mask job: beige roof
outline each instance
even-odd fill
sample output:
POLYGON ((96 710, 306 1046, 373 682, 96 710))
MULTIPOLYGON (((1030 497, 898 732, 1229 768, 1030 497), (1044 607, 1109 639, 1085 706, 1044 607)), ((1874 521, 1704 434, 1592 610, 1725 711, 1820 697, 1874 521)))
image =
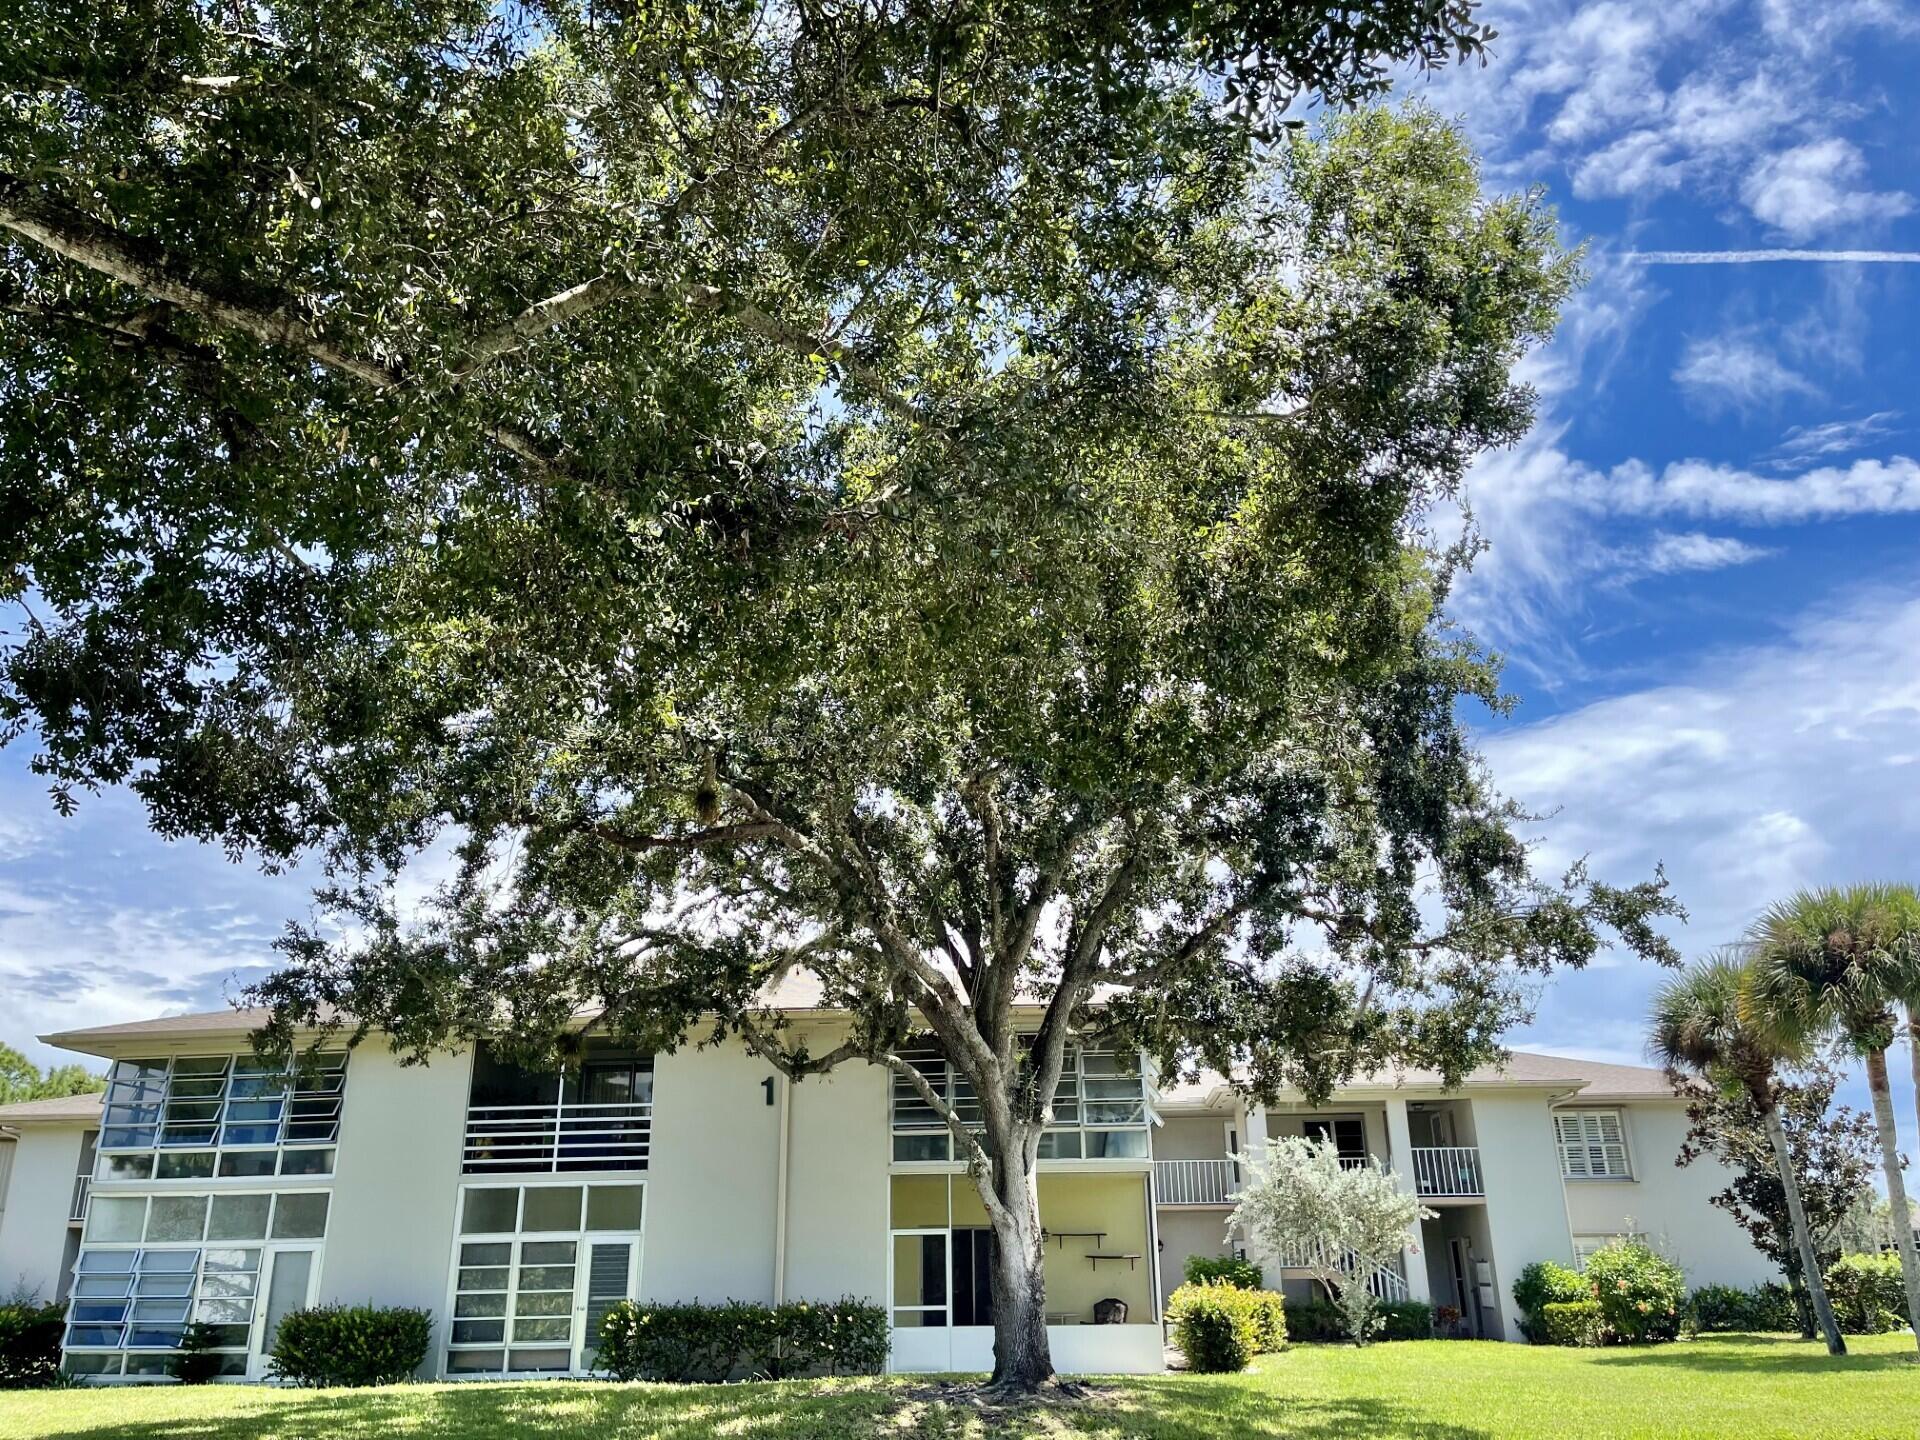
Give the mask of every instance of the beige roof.
POLYGON ((82 1051, 94 1051, 94 1046, 104 1044, 119 1047, 124 1042, 150 1038, 156 1041, 188 1039, 201 1035, 246 1034, 264 1024, 270 1013, 264 1009, 227 1009, 209 1012, 202 1012, 58 1032, 38 1037, 45 1043, 82 1051))
MULTIPOLYGON (((1462 1088, 1499 1087, 1576 1090, 1580 1100, 1672 1100, 1676 1098, 1663 1070, 1516 1050, 1504 1066, 1481 1066, 1467 1074, 1462 1088)), ((1215 1072, 1203 1072, 1195 1080, 1161 1088, 1159 1106, 1163 1110, 1215 1109, 1225 1103, 1226 1080, 1215 1072)), ((1362 1074, 1338 1090, 1342 1093, 1373 1090, 1440 1090, 1443 1084, 1437 1071, 1409 1069, 1362 1074)))
POLYGON ((103 1096, 99 1091, 85 1094, 20 1102, 0 1106, 0 1125, 11 1126, 26 1123, 52 1123, 96 1121, 100 1117, 103 1096))

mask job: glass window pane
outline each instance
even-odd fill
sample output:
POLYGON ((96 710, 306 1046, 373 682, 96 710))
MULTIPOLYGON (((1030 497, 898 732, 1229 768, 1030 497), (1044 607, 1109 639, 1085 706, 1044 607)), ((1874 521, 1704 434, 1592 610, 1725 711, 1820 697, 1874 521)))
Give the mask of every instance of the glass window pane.
POLYGON ((568 1370, 571 1365, 571 1352, 567 1349, 547 1349, 529 1350, 517 1349, 511 1352, 509 1370, 518 1373, 548 1373, 568 1370))
POLYGON ((164 1251, 147 1251, 142 1254, 139 1268, 143 1275, 158 1273, 190 1273, 197 1268, 199 1254, 198 1250, 168 1250, 164 1251))
POLYGON ((904 1162, 923 1161, 947 1161, 950 1155, 950 1135, 943 1131, 939 1133, 897 1134, 893 1138, 893 1160, 904 1162))
POLYGON ((525 1191, 525 1200, 520 1229, 526 1232, 555 1231, 578 1231, 581 1225, 582 1190, 580 1186, 544 1187, 529 1186, 525 1191))
POLYGON ((125 1298, 132 1284, 131 1276, 123 1275, 83 1275, 76 1277, 71 1294, 78 1298, 125 1298))
POLYGON ((505 1265, 496 1267, 463 1267, 458 1270, 457 1287, 462 1291, 505 1291, 509 1285, 509 1270, 505 1265))
POLYGON ((126 1358, 125 1373, 129 1376, 163 1376, 168 1374, 172 1356, 161 1354, 147 1354, 145 1355, 130 1355, 126 1358))
POLYGON ((512 1233, 517 1227, 516 1222, 519 1192, 516 1187, 471 1189, 466 1192, 462 1218, 462 1234, 512 1233))
POLYGON ((564 1342, 571 1338, 571 1318, 549 1319, 545 1318, 517 1319, 513 1322, 513 1337, 516 1342, 564 1342))
POLYGON ((574 1285, 574 1268, 570 1266, 522 1266, 519 1277, 519 1291, 524 1292, 538 1290, 563 1290, 571 1292, 574 1285))
POLYGON ((572 1265, 576 1254, 576 1241, 535 1241, 522 1244, 520 1260, 523 1265, 572 1265))
POLYGON ((192 1296, 195 1277, 191 1274, 165 1274, 143 1273, 135 1284, 135 1293, 143 1298, 154 1297, 186 1298, 192 1296))
POLYGON ((210 1240, 256 1240, 266 1238, 272 1197, 266 1194, 214 1195, 207 1235, 210 1240))
POLYGON ((504 1367, 505 1359, 503 1349, 470 1351, 455 1351, 450 1353, 447 1360, 448 1373, 500 1373, 504 1367))
POLYGON ((208 1209, 208 1197, 204 1195, 155 1195, 146 1228, 146 1239, 150 1242, 198 1241, 203 1237, 208 1209))
POLYGON ((273 1214, 272 1234, 275 1239, 294 1239, 319 1238, 325 1233, 329 1196, 323 1193, 280 1194, 276 1197, 273 1214))
POLYGON ((142 1180, 151 1178, 154 1165, 154 1156, 150 1153, 132 1154, 103 1154, 97 1169, 97 1178, 104 1180, 142 1180))
POLYGON ((304 1175, 327 1175, 333 1172, 335 1151, 330 1148, 288 1150, 282 1155, 280 1173, 287 1176, 304 1175))
POLYGON ((146 1200, 138 1197, 115 1197, 95 1195, 90 1201, 84 1236, 90 1242, 137 1241, 142 1238, 145 1220, 146 1200))
POLYGON ((205 1266, 207 1271, 244 1272, 258 1271, 261 1251, 255 1249, 217 1248, 207 1250, 205 1266))
MULTIPOLYGON (((457 1320, 452 1324, 451 1343, 456 1345, 479 1343, 499 1344, 504 1338, 505 1322, 500 1319, 486 1320, 457 1320)), ((460 1368, 450 1361, 449 1369, 460 1368)), ((493 1367, 497 1368, 499 1362, 496 1357, 493 1367)))
MULTIPOLYGON (((215 1152, 208 1150, 171 1153, 162 1153, 159 1157, 155 1178, 164 1179, 192 1179, 211 1178, 215 1169, 215 1152)), ((203 1139, 210 1141, 212 1137, 210 1131, 203 1139)))
POLYGON ((268 1283, 264 1330, 269 1353, 281 1322, 288 1313, 305 1305, 315 1252, 299 1250, 279 1251, 274 1257, 268 1283))
POLYGON ((123 1329, 118 1324, 110 1325, 75 1325, 69 1327, 65 1344, 70 1348, 95 1347, 119 1347, 123 1329))
POLYGON ((571 1313, 573 1302, 573 1293, 570 1289, 543 1293, 521 1293, 515 1297, 514 1313, 521 1316, 565 1316, 571 1313))
POLYGON ((69 1319, 75 1324, 88 1323, 120 1323, 126 1319, 131 1302, 125 1298, 76 1299, 70 1307, 69 1319))
POLYGON ((591 1186, 588 1191, 586 1229, 596 1231, 623 1230, 640 1230, 642 1221, 643 1186, 607 1186, 591 1186))
MULTIPOLYGON (((79 1272, 89 1274, 124 1274, 134 1270, 138 1251, 130 1250, 90 1250, 82 1251, 76 1267, 79 1272)), ((96 1197, 94 1204, 96 1208, 102 1202, 96 1197)))
POLYGON ((211 1298, 220 1299, 250 1299, 256 1292, 258 1276, 254 1273, 238 1272, 209 1272, 200 1277, 199 1294, 203 1302, 211 1298))
POLYGON ((511 1263, 512 1246, 510 1242, 492 1242, 488 1243, 464 1243, 461 1248, 461 1264, 471 1266, 504 1266, 511 1263))
POLYGON ((459 1319, 504 1317, 507 1312, 507 1296, 503 1294, 460 1294, 456 1299, 454 1314, 459 1319))
POLYGON ((1086 1135, 1086 1157, 1091 1159, 1104 1158, 1144 1158, 1147 1154, 1147 1136, 1144 1129, 1133 1130, 1089 1131, 1086 1135))
POLYGON ((276 1152, 269 1150, 228 1152, 222 1155, 220 1161, 220 1174, 225 1177, 255 1178, 272 1176, 275 1172, 276 1152))
POLYGON ((129 1348, 178 1348, 182 1332, 180 1327, 136 1326, 129 1326, 126 1343, 129 1348))

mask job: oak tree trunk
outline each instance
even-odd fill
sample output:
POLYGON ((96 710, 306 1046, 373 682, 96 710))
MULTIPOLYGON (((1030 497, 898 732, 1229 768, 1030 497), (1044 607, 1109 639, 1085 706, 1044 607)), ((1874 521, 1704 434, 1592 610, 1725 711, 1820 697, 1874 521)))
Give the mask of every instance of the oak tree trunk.
POLYGON ((1790 1226, 1800 1259, 1801 1278, 1814 1316, 1831 1355, 1846 1354, 1845 1341, 1838 1327, 1828 1298, 1806 1215, 1791 1151, 1776 1107, 1769 1096, 1756 1096, 1766 1132, 1773 1150, 1789 1214, 1790 1226))
POLYGON ((1869 1051, 1866 1057, 1867 1073, 1881 1148, 1892 1221, 1900 1257, 1907 1298, 1908 1318, 1914 1329, 1916 1344, 1920 1346, 1920 1257, 1917 1253, 1898 1149, 1897 1129, 1891 1099, 1885 1047, 1869 1051))
POLYGON ((1017 1144, 998 1161, 992 1183, 998 1207, 988 1204, 995 1239, 991 1307, 995 1335, 992 1386, 998 1390, 1030 1394, 1048 1384, 1055 1376, 1046 1329, 1044 1247, 1034 1172, 1024 1162, 1025 1147, 1017 1144))

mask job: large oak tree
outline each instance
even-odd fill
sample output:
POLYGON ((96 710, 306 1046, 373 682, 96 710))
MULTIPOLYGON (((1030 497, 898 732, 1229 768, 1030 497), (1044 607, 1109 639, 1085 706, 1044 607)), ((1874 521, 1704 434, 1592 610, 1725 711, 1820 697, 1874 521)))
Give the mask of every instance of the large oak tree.
POLYGON ((482 1036, 529 1060, 554 1059, 583 1005, 620 1038, 661 1047, 732 1032, 796 1079, 845 1062, 887 1065, 948 1120, 996 1231, 996 1380, 1025 1389, 1049 1377, 1034 1166, 1069 1047, 1090 1037, 1319 1096, 1357 1069, 1407 1061, 1456 1075, 1492 1054, 1543 972, 1587 960, 1611 933, 1660 958, 1664 889, 1531 874, 1516 810, 1491 791, 1462 728, 1461 701, 1500 704, 1490 662, 1442 619, 1457 554, 1434 545, 1424 521, 1480 450, 1516 439, 1532 413, 1511 366, 1548 332, 1574 271, 1534 198, 1487 199, 1459 137, 1420 112, 1333 118, 1312 138, 1267 127, 1294 88, 1345 101, 1378 87, 1377 55, 1432 58, 1481 38, 1464 6, 1383 0, 1371 6, 902 4, 496 10, 435 5, 37 10, 9 66, 0 223, 11 235, 0 406, 1 567, 29 619, 6 653, 1 701, 65 805, 98 783, 134 785, 159 828, 279 862, 320 849, 353 932, 290 936, 275 1033, 341 1009, 419 1054, 482 1036), (758 998, 798 968, 851 1016, 844 1042, 814 1054, 758 998), (395 913, 390 869, 450 836, 461 870, 422 916, 395 913), (981 1101, 968 1126, 902 1057, 926 1030, 981 1101))

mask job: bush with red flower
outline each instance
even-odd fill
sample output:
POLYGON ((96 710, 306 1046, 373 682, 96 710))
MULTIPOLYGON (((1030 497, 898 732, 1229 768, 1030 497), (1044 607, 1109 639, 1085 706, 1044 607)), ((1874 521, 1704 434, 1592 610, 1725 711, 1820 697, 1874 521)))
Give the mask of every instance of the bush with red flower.
POLYGON ((1614 1343, 1635 1344, 1673 1340, 1679 1332, 1685 1307, 1686 1293, 1685 1277, 1680 1267, 1638 1240, 1618 1238, 1588 1258, 1583 1272, 1599 1305, 1608 1339, 1614 1343))

